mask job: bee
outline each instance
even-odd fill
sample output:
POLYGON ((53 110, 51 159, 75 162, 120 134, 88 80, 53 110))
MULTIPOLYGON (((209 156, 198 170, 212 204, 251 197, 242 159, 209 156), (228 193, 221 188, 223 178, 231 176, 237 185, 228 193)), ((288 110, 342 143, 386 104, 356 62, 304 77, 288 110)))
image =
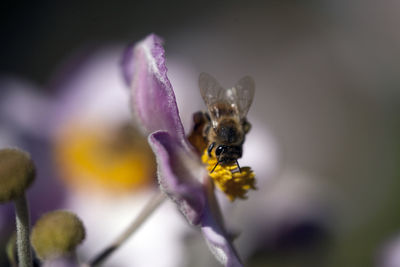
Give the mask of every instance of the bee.
POLYGON ((204 113, 205 123, 202 134, 208 145, 207 153, 210 157, 213 149, 218 160, 211 172, 212 173, 219 164, 225 165, 228 164, 236 164, 240 172, 240 166, 237 160, 242 157, 242 147, 245 140, 245 136, 250 130, 251 124, 245 119, 254 97, 255 87, 254 79, 249 76, 245 76, 236 83, 234 87, 226 89, 220 86, 217 80, 207 73, 201 73, 199 77, 199 86, 201 95, 207 107, 208 111, 204 113))

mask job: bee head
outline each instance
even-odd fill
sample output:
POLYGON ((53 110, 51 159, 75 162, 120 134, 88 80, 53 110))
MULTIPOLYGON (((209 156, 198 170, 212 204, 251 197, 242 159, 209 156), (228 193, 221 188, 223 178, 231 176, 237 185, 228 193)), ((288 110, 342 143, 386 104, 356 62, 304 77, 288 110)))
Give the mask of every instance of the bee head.
POLYGON ((234 162, 239 158, 242 156, 242 147, 240 146, 236 146, 218 145, 215 150, 215 154, 218 159, 221 163, 230 163, 234 162))

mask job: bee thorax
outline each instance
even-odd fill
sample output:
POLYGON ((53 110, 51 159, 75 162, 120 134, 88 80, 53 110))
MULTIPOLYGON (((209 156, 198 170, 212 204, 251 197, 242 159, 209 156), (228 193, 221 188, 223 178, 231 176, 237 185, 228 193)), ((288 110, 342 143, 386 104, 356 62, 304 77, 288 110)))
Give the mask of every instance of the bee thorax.
POLYGON ((239 142, 242 137, 242 135, 236 123, 232 122, 223 122, 225 123, 220 123, 216 129, 215 128, 216 134, 222 143, 231 144, 239 142))

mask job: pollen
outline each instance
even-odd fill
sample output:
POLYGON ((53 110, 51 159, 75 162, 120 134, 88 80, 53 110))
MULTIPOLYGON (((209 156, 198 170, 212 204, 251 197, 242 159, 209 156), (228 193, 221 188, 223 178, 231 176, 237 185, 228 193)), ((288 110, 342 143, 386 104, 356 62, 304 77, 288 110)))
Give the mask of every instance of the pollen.
POLYGON ((203 153, 202 158, 202 162, 205 164, 210 176, 214 182, 215 185, 227 196, 230 201, 234 201, 236 198, 247 199, 246 195, 248 190, 252 189, 256 189, 255 182, 255 175, 250 167, 240 167, 240 172, 236 164, 223 165, 219 164, 214 168, 218 161, 213 152, 210 157, 206 149, 203 153), (211 171, 214 169, 213 173, 211 171))

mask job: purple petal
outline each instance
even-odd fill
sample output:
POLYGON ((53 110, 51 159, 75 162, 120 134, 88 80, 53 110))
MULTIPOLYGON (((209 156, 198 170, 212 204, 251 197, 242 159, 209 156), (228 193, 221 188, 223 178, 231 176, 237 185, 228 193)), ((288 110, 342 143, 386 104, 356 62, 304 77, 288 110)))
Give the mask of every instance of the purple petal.
POLYGON ((201 223, 201 230, 209 248, 214 255, 224 266, 229 267, 239 267, 243 266, 234 248, 220 224, 217 222, 216 218, 212 213, 210 208, 206 207, 201 223))
POLYGON ((219 205, 214 193, 214 186, 210 180, 205 180, 205 183, 204 183, 207 196, 208 196, 204 213, 200 223, 202 233, 210 250, 214 255, 224 266, 229 267, 239 267, 243 266, 239 257, 224 226, 223 220, 219 205))
POLYGON ((170 198, 176 202, 179 208, 191 224, 197 225, 200 221, 204 212, 206 197, 204 187, 201 181, 207 174, 197 155, 190 151, 185 145, 174 138, 167 132, 163 131, 159 131, 149 135, 149 142, 156 156, 158 168, 158 179, 161 188, 170 198))
POLYGON ((168 131, 174 138, 184 140, 184 130, 179 115, 174 92, 167 76, 167 69, 165 63, 165 59, 164 50, 162 46, 162 40, 157 36, 152 34, 132 47, 129 47, 124 53, 122 61, 122 69, 124 77, 131 90, 131 106, 134 113, 147 134, 155 131, 162 130, 168 131))

